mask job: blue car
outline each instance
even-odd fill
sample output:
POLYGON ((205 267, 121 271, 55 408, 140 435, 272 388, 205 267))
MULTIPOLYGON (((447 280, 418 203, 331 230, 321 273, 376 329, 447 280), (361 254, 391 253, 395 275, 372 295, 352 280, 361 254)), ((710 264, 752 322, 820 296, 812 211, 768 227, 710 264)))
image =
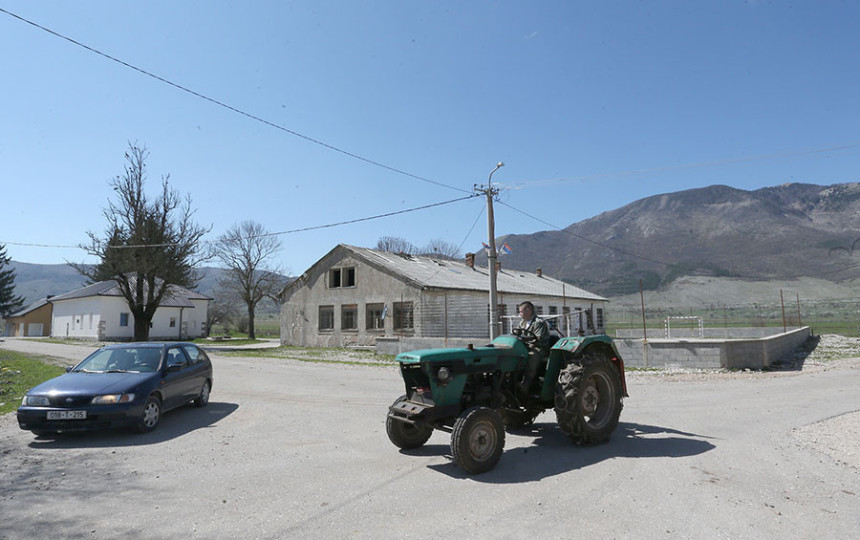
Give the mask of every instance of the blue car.
POLYGON ((130 426, 143 433, 155 430, 162 413, 191 402, 200 407, 207 406, 213 382, 213 371, 211 361, 203 350, 191 343, 162 343, 149 342, 110 345, 99 349, 62 375, 40 384, 26 394, 17 412, 19 427, 39 435, 61 432, 130 426))

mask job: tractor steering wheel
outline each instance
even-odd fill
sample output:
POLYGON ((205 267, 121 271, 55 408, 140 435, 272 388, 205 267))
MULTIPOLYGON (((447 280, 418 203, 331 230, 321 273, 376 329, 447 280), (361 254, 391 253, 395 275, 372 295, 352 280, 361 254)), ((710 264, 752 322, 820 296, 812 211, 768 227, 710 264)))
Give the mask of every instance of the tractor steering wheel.
POLYGON ((538 342, 537 336, 530 330, 523 328, 514 328, 511 332, 528 346, 532 347, 536 346, 538 342))

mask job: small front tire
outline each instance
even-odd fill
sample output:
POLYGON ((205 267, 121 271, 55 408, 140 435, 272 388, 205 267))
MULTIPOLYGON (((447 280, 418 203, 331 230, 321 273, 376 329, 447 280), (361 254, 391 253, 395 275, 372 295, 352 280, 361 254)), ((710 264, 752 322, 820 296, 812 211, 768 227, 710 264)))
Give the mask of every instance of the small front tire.
MULTIPOLYGON (((389 438, 394 445, 402 449, 406 450, 418 448, 424 445, 429 439, 433 432, 433 428, 428 426, 412 424, 393 418, 389 415, 386 419, 386 430, 389 438)), ((396 404, 407 400, 407 395, 402 395, 393 403, 396 404)))
POLYGON ((500 414, 495 410, 484 407, 473 407, 462 413, 454 423, 451 441, 451 450, 455 463, 470 474, 480 474, 491 470, 498 462, 504 449, 505 437, 504 423, 500 414))

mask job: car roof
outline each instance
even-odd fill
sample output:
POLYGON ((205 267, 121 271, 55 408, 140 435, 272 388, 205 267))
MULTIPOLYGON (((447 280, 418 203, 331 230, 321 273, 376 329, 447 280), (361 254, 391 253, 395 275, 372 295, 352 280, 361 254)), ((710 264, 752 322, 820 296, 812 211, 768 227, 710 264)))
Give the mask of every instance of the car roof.
POLYGON ((180 345, 198 347, 194 343, 178 341, 176 342, 140 342, 118 343, 107 345, 103 347, 108 349, 129 348, 164 348, 170 346, 180 345))

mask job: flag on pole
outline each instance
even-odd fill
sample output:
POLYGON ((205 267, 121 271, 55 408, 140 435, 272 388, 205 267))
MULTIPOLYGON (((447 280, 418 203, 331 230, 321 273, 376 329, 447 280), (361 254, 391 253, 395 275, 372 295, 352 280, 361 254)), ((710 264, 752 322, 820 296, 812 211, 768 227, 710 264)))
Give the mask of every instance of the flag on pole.
POLYGON ((510 247, 507 243, 504 243, 502 247, 500 248, 499 253, 502 254, 510 254, 512 251, 510 247))

